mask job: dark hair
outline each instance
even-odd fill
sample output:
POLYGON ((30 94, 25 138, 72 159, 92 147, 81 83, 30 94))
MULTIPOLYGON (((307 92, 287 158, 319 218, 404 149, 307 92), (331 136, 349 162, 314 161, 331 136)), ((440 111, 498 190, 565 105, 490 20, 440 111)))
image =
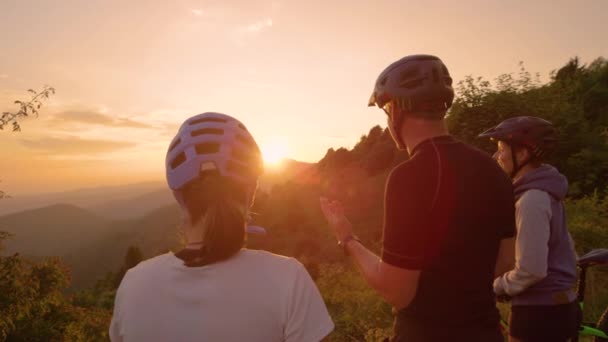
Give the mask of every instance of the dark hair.
POLYGON ((187 185, 182 191, 184 204, 189 216, 191 225, 202 227, 201 237, 202 245, 197 254, 189 260, 185 261, 185 266, 202 266, 225 260, 233 256, 244 246, 246 237, 245 230, 247 212, 249 205, 249 189, 221 176, 216 172, 207 172, 202 177, 187 185))

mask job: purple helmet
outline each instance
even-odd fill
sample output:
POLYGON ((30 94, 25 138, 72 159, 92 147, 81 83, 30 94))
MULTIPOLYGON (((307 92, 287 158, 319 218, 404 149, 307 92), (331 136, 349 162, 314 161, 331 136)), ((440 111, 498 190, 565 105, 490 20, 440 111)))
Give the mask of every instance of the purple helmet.
POLYGON ((446 66, 438 57, 430 55, 409 55, 391 64, 378 76, 374 90, 368 102, 368 106, 376 105, 381 108, 392 101, 400 104, 402 110, 409 112, 417 112, 439 110, 447 110, 452 104, 454 96, 454 91, 452 87, 452 79, 446 66))
POLYGON ((220 175, 231 179, 236 182, 246 185, 255 185, 259 176, 263 173, 263 164, 260 150, 256 142, 243 124, 233 117, 219 113, 208 112, 191 117, 184 122, 170 145, 166 157, 166 175, 169 187, 175 191, 182 189, 186 184, 198 178, 201 171, 217 170, 220 175))
MULTIPOLYGON (((202 171, 217 171, 220 175, 245 186, 250 186, 255 189, 259 177, 263 172, 263 163, 260 149, 252 136, 241 122, 230 116, 220 113, 208 112, 191 117, 184 122, 169 147, 166 157, 166 176, 168 184, 178 202, 183 206, 183 199, 180 191, 189 183, 197 179, 202 171)), ((248 232, 262 234, 266 232, 260 227, 248 228, 248 232)))
POLYGON ((510 144, 517 144, 528 148, 534 157, 541 158, 549 154, 556 148, 558 140, 557 131, 551 122, 538 117, 526 116, 519 116, 507 119, 503 121, 496 126, 489 129, 480 134, 479 137, 487 137, 510 144))

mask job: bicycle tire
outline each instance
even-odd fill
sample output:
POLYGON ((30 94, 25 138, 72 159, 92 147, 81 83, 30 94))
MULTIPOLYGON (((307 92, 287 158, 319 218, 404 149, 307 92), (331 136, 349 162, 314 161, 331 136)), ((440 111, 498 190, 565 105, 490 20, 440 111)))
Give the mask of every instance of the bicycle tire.
MULTIPOLYGON (((596 328, 602 331, 606 334, 608 334, 608 308, 606 308, 600 317, 597 323, 596 328)), ((596 342, 608 342, 608 339, 603 338, 599 337, 594 337, 593 341, 596 342)))

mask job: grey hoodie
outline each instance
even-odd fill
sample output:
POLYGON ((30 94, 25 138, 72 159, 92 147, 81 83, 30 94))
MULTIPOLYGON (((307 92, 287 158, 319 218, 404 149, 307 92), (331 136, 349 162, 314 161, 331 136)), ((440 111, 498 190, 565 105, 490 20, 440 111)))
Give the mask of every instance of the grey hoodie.
POLYGON ((567 230, 563 203, 568 187, 567 179, 550 165, 543 165, 538 168, 530 171, 515 181, 514 190, 516 205, 516 221, 517 233, 515 257, 515 268, 495 280, 494 289, 497 294, 507 294, 513 296, 513 305, 552 305, 569 303, 575 299, 575 294, 571 291, 576 281, 576 257, 572 240, 567 230))

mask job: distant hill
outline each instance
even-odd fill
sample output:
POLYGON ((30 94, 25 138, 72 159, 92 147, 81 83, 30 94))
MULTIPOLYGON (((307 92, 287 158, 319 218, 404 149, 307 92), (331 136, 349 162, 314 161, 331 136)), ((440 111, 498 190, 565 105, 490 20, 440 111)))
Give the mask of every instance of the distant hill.
MULTIPOLYGON (((9 201, 1 200, 2 211, 16 210, 20 206, 29 206, 64 199, 69 202, 60 204, 44 205, 38 208, 18 211, 0 217, 0 230, 8 231, 15 236, 5 242, 4 254, 17 253, 36 260, 46 256, 60 256, 71 270, 73 289, 91 286, 108 272, 117 272, 123 263, 125 253, 129 246, 138 246, 146 258, 180 247, 180 212, 169 189, 162 183, 143 183, 120 187, 86 189, 64 193, 44 194, 35 198, 16 198, 9 201)), ((285 160, 280 169, 268 169, 260 181, 260 190, 268 193, 274 186, 289 183, 301 185, 312 183, 319 184, 317 164, 299 162, 294 160, 285 160)))
POLYGON ((83 208, 93 208, 102 207, 107 203, 122 201, 166 188, 165 184, 161 182, 146 182, 126 185, 88 188, 64 192, 48 193, 44 193, 33 195, 27 195, 11 194, 13 198, 2 199, 0 202, 0 215, 5 215, 31 209, 49 206, 59 203, 71 204, 83 208))
POLYGON ((148 256, 155 255, 161 252, 179 245, 180 237, 179 239, 180 210, 177 204, 172 204, 157 209, 138 219, 126 221, 122 223, 123 229, 110 239, 119 237, 120 241, 113 241, 112 243, 118 245, 121 250, 120 255, 122 257, 128 246, 133 245, 139 246, 143 253, 148 256))
POLYGON ((292 159, 284 159, 281 165, 276 168, 266 168, 265 172, 260 179, 259 184, 260 189, 267 192, 271 190, 274 185, 284 183, 288 181, 293 181, 297 183, 318 183, 318 171, 317 164, 297 161, 292 159))
POLYGON ((27 255, 37 256, 56 255, 61 256, 87 242, 96 239, 98 235, 106 232, 109 226, 109 222, 87 210, 68 204, 58 204, 36 209, 29 210, 0 217, 0 229, 15 235, 6 243, 5 253, 11 254, 17 252, 27 255))
MULTIPOLYGON (((12 198, 3 199, 0 203, 0 215, 6 215, 23 211, 50 206, 59 203, 69 204, 86 209, 106 219, 118 220, 136 218, 140 217, 154 210, 170 204, 174 202, 174 198, 164 182, 147 182, 117 186, 86 188, 72 191, 20 196, 14 193, 12 198)), ((260 190, 268 191, 276 184, 280 184, 289 180, 293 180, 300 183, 305 182, 318 182, 318 171, 315 163, 302 162, 287 158, 278 169, 268 168, 260 180, 260 190)))
POLYGON ((146 258, 154 256, 165 252, 169 249, 175 249, 179 244, 179 236, 178 225, 180 221, 179 208, 175 204, 156 209, 141 218, 112 222, 112 229, 105 231, 108 233, 99 235, 94 240, 65 256, 65 260, 72 270, 74 288, 81 288, 93 285, 96 280, 101 278, 108 272, 117 272, 123 264, 125 254, 129 246, 138 246, 146 258))
POLYGON ((74 287, 79 288, 91 285, 109 271, 117 271, 121 266, 125 252, 130 245, 137 245, 148 258, 179 244, 178 226, 179 222, 179 208, 174 204, 153 210, 148 214, 136 219, 117 221, 106 220, 87 210, 69 204, 59 204, 7 215, 0 217, 0 230, 8 231, 14 236, 5 242, 3 254, 8 255, 18 253, 29 258, 38 259, 48 256, 60 256, 70 268, 74 287))
POLYGON ((95 206, 86 207, 91 211, 101 216, 109 219, 118 220, 134 218, 137 218, 147 214, 154 210, 168 205, 175 202, 175 200, 170 190, 165 186, 163 188, 124 199, 118 199, 110 200, 95 206))

